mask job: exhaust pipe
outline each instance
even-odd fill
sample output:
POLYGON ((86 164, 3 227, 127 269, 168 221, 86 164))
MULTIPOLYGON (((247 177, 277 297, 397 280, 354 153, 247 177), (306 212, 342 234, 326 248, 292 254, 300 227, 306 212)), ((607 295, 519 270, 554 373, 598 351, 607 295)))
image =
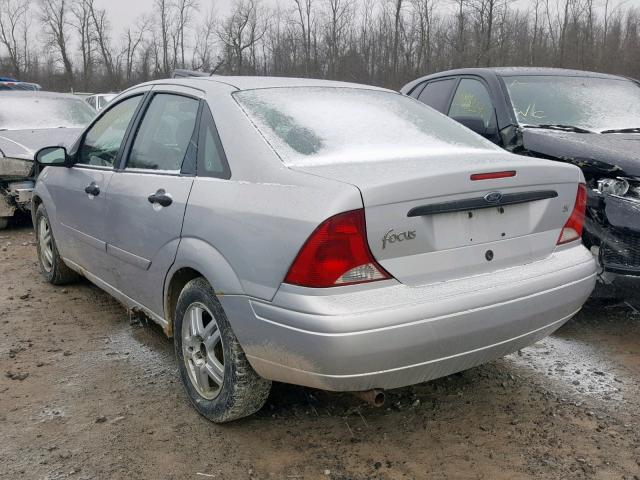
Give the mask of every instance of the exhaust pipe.
POLYGON ((364 401, 370 405, 376 407, 381 407, 384 405, 386 398, 385 392, 380 389, 370 389, 372 390, 351 392, 355 396, 360 399, 364 401))

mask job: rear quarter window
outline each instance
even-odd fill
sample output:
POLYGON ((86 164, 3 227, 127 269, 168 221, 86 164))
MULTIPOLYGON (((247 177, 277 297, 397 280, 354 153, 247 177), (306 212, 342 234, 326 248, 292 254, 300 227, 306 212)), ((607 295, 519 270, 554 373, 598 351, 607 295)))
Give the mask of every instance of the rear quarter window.
POLYGON ((435 109, 443 113, 446 112, 453 87, 455 83, 454 77, 449 79, 439 80, 428 82, 418 96, 418 100, 435 109))

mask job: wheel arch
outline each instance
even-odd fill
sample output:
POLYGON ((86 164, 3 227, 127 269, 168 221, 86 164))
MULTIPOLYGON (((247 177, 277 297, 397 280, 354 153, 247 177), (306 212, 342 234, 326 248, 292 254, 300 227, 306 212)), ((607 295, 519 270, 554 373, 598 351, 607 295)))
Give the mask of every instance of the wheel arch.
MULTIPOLYGON (((32 219, 35 227, 35 216, 40 205, 45 205, 45 208, 50 221, 51 226, 55 235, 57 219, 57 211, 56 206, 52 199, 49 191, 45 183, 39 177, 32 195, 31 212, 32 219)), ((41 177, 46 177, 46 169, 45 172, 41 173, 41 177)))
POLYGON ((177 302, 180 294, 186 284, 195 278, 202 277, 209 283, 217 296, 230 295, 243 295, 244 291, 237 275, 231 266, 218 250, 202 240, 194 238, 183 238, 180 242, 175 261, 166 276, 164 288, 164 316, 167 323, 166 334, 171 337, 173 333, 173 319, 177 302))
POLYGON ((34 194, 32 198, 31 214, 32 224, 33 224, 35 229, 36 219, 36 213, 39 206, 43 203, 42 199, 39 194, 34 194))

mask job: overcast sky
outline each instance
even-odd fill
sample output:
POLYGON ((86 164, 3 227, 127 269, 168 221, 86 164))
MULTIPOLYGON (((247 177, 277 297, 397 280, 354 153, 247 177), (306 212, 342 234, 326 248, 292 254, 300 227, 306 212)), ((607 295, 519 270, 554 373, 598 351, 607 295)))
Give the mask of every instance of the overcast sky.
MULTIPOLYGON (((97 3, 108 11, 108 17, 112 24, 115 33, 118 33, 128 26, 132 24, 139 15, 152 11, 154 0, 97 0, 97 3)), ((228 12, 233 0, 198 0, 201 7, 204 11, 213 3, 220 14, 224 14, 228 12)), ((262 0, 263 5, 276 5, 289 6, 293 7, 294 3, 293 0, 262 0)), ((627 6, 635 6, 640 7, 640 0, 628 0, 620 2, 616 0, 611 0, 613 4, 623 3, 627 6)), ((522 8, 526 8, 529 3, 533 3, 529 0, 517 0, 516 4, 522 8)), ((595 0, 596 4, 604 5, 605 0, 595 0)), ((440 0, 441 4, 451 3, 451 0, 440 0)), ((323 3, 323 0, 315 0, 319 4, 323 3)), ((551 4, 555 3, 555 0, 551 0, 551 4)))
MULTIPOLYGON (((116 31, 120 31, 134 22, 137 17, 143 14, 152 12, 155 0, 96 0, 96 3, 101 7, 107 10, 109 19, 116 31)), ((234 0, 198 0, 201 10, 206 11, 212 3, 214 4, 217 11, 221 14, 227 13, 234 0)), ((276 5, 278 0, 262 0, 263 4, 268 5, 276 5)), ((293 4, 293 0, 286 2, 293 4)))

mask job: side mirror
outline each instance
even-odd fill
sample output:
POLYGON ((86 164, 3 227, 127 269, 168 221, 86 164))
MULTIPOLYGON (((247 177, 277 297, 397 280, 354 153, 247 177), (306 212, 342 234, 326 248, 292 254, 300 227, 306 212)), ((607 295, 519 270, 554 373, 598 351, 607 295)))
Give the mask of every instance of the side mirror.
POLYGON ((457 117, 453 117, 451 118, 466 127, 478 134, 483 136, 487 136, 487 129, 484 122, 481 118, 477 117, 467 116, 461 116, 457 117))
POLYGON ((68 155, 65 147, 57 146, 53 147, 46 147, 39 150, 35 156, 35 160, 40 167, 53 166, 68 166, 68 155))

